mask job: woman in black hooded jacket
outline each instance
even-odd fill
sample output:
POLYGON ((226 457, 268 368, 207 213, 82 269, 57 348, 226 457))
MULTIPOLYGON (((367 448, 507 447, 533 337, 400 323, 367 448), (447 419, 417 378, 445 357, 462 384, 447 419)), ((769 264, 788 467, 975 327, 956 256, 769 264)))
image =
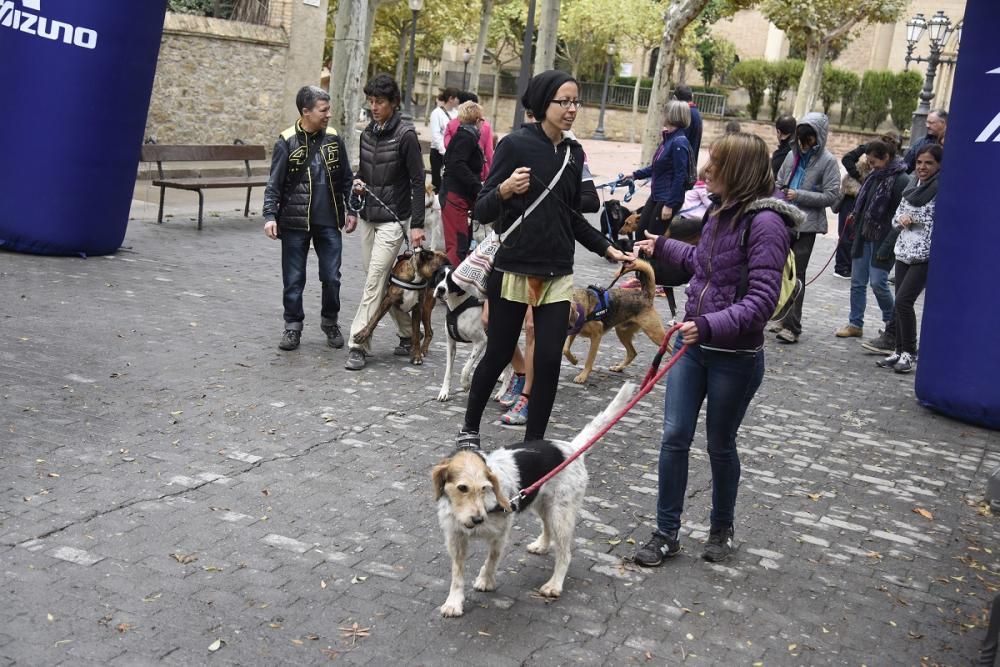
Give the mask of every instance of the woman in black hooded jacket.
POLYGON ((576 240, 597 254, 616 261, 628 261, 633 258, 615 247, 580 215, 584 152, 579 143, 565 134, 570 131, 580 105, 578 83, 565 72, 552 70, 533 76, 521 101, 537 121, 508 134, 498 145, 491 171, 475 204, 475 218, 484 222, 495 221, 495 231, 502 234, 547 190, 545 198, 504 241, 495 258, 495 264, 488 283, 489 324, 487 349, 473 376, 463 428, 457 442, 458 446, 478 446, 480 421, 490 393, 504 367, 511 361, 527 308, 532 306, 535 332, 534 381, 524 440, 543 439, 555 397, 573 287, 572 273, 576 240), (548 189, 565 161, 563 173, 548 189))

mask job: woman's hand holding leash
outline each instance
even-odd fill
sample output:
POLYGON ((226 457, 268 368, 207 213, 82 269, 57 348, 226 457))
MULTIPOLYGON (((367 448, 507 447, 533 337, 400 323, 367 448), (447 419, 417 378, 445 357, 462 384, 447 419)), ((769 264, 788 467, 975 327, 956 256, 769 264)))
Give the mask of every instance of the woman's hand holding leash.
POLYGON ((699 339, 699 332, 696 323, 693 321, 686 321, 681 324, 679 331, 681 335, 683 344, 688 345, 694 345, 698 343, 699 339))
POLYGON ((655 247, 655 242, 658 236, 646 231, 644 231, 646 238, 641 240, 635 241, 633 245, 633 251, 637 257, 646 257, 650 258, 653 256, 655 247))
POLYGON ((343 231, 348 234, 352 233, 356 229, 357 225, 357 216, 350 214, 346 215, 345 225, 343 231))

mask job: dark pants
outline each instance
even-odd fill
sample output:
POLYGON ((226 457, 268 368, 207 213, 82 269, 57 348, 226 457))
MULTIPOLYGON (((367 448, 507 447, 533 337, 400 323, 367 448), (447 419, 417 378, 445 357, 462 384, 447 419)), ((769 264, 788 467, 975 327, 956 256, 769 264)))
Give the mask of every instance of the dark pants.
MULTIPOLYGON (((650 234, 663 235, 669 227, 673 217, 666 220, 661 220, 661 212, 665 205, 665 202, 657 202, 650 200, 643 207, 636 233, 635 240, 642 240, 646 238, 643 232, 648 230, 650 234)), ((677 286, 684 284, 690 279, 690 275, 678 268, 671 267, 664 262, 649 259, 650 263, 654 269, 656 285, 677 286)))
POLYGON ((470 242, 470 226, 468 217, 470 202, 466 199, 452 192, 447 192, 441 213, 443 233, 445 242, 445 250, 453 267, 457 267, 468 253, 470 242))
POLYGON ((815 242, 816 232, 805 232, 799 234, 797 239, 793 239, 792 246, 796 264, 796 275, 803 285, 794 304, 782 322, 782 326, 797 336, 802 334, 802 311, 805 291, 806 273, 808 265, 815 242))
POLYGON ((342 239, 340 230, 334 226, 315 226, 310 231, 284 229, 280 231, 282 251, 283 298, 285 329, 302 331, 304 317, 303 302, 303 292, 306 282, 306 264, 311 241, 319 260, 319 277, 322 287, 321 326, 337 325, 340 306, 342 239))
MULTIPOLYGON (((735 506, 741 469, 736 443, 736 435, 751 400, 762 382, 765 364, 763 349, 755 353, 720 352, 693 345, 667 374, 663 433, 659 458, 659 483, 657 507, 657 529, 664 533, 677 530, 680 526, 688 478, 689 454, 701 407, 707 397, 706 420, 707 449, 712 473, 712 510, 710 519, 713 526, 722 526, 734 523, 735 506)), ((678 349, 681 343, 679 334, 673 348, 678 349)))
MULTIPOLYGON (((483 412, 496 382, 504 368, 511 360, 519 338, 528 305, 500 298, 503 273, 495 270, 490 275, 488 285, 489 319, 487 348, 475 371, 470 389, 464 423, 465 429, 478 431, 483 412)), ((533 307, 533 318, 535 331, 534 370, 534 383, 531 391, 525 437, 525 441, 543 439, 554 403, 558 382, 563 346, 566 336, 570 302, 564 301, 533 307)))
POLYGON ((835 264, 834 269, 836 273, 846 276, 850 276, 852 262, 851 253, 851 249, 853 241, 853 230, 851 235, 845 235, 845 227, 847 219, 853 211, 855 197, 846 197, 841 201, 838 216, 838 242, 835 254, 835 264))
POLYGON ((907 264, 897 260, 895 264, 895 304, 894 308, 896 351, 916 354, 917 348, 917 324, 914 306, 915 302, 926 286, 928 270, 928 263, 907 264))
POLYGON ((444 156, 436 150, 432 148, 430 151, 431 176, 433 189, 435 193, 439 193, 442 181, 442 169, 444 165, 444 156))

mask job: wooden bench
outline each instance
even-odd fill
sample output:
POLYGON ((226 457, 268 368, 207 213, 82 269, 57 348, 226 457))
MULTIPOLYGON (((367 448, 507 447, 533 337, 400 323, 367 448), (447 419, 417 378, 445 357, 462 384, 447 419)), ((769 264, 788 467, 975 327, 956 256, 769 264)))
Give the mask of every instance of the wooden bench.
POLYGON ((159 212, 157 222, 162 224, 165 190, 169 188, 196 191, 199 199, 198 222, 198 230, 202 228, 204 199, 203 190, 221 188, 247 188, 246 202, 244 214, 248 218, 252 188, 265 186, 269 177, 252 175, 250 164, 250 160, 262 160, 266 158, 265 147, 261 145, 169 145, 147 144, 142 146, 141 161, 156 162, 158 178, 151 183, 160 188, 159 212), (164 178, 162 162, 184 162, 244 161, 246 176, 227 176, 164 178))

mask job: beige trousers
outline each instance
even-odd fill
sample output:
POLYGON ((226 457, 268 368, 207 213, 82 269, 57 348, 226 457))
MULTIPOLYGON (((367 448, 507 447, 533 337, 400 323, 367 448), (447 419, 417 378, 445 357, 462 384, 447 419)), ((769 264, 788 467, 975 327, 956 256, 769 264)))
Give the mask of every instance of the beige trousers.
MULTIPOLYGON (((360 348, 367 354, 371 355, 371 338, 366 345, 359 345, 353 341, 354 335, 360 332, 376 313, 387 288, 390 273, 402 246, 405 234, 408 234, 408 219, 406 231, 395 222, 375 224, 359 219, 358 228, 362 242, 362 260, 365 277, 364 291, 356 314, 352 323, 348 342, 350 349, 360 348)), ((398 337, 409 339, 412 331, 410 315, 402 313, 397 307, 392 307, 389 312, 396 325, 398 337)))

